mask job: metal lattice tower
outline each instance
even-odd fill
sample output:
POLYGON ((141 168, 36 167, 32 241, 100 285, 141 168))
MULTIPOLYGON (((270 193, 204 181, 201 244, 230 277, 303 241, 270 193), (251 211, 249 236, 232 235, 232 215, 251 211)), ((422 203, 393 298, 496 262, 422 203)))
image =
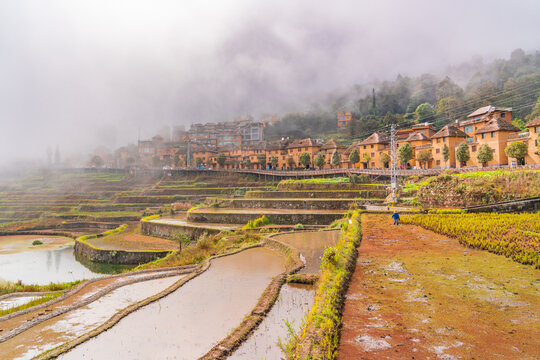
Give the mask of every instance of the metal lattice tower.
POLYGON ((392 199, 394 203, 397 202, 397 180, 396 157, 396 134, 395 136, 396 124, 391 124, 390 134, 391 142, 391 181, 392 199))

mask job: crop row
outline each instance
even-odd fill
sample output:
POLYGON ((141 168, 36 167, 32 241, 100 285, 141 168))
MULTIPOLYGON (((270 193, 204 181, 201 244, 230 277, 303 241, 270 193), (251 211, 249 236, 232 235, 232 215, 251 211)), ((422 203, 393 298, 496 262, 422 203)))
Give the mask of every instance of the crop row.
POLYGON ((488 250, 493 253, 504 255, 524 264, 534 265, 536 268, 540 268, 540 215, 532 213, 516 214, 503 214, 484 213, 480 214, 443 214, 421 215, 404 215, 402 219, 404 223, 419 225, 434 232, 457 238, 459 242, 470 247, 488 250))

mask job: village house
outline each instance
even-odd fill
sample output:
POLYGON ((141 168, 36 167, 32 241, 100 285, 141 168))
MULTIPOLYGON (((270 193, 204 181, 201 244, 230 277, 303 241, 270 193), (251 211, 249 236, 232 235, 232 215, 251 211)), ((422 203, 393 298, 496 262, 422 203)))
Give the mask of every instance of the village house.
POLYGON ((388 166, 388 164, 384 162, 386 153, 387 157, 390 151, 390 138, 386 133, 376 132, 357 144, 359 152, 361 167, 366 169, 369 168, 383 168, 388 166))

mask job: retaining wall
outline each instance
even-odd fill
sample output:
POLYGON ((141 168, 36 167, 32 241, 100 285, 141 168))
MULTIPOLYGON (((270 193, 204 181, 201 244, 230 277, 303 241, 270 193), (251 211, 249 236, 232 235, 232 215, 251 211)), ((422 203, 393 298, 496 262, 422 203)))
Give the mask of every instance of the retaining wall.
POLYGON ((485 212, 508 213, 533 212, 540 211, 540 197, 531 198, 497 203, 485 205, 475 206, 464 208, 469 212, 485 212))
POLYGON ((168 251, 137 251, 115 250, 108 250, 95 247, 90 244, 76 239, 74 250, 77 255, 83 256, 91 261, 101 263, 106 263, 124 265, 136 265, 149 262, 165 256, 170 252, 168 251))
POLYGON ((348 190, 334 191, 330 190, 324 191, 308 191, 310 190, 302 191, 250 191, 246 193, 246 197, 250 198, 265 199, 282 199, 305 198, 310 198, 314 199, 321 198, 343 199, 362 198, 385 198, 387 195, 387 191, 383 189, 384 190, 348 190))
POLYGON ((211 235, 219 233, 222 230, 218 229, 186 225, 170 224, 158 222, 146 221, 141 221, 141 233, 145 235, 169 239, 174 239, 176 235, 180 233, 189 235, 194 241, 204 234, 211 234, 211 235))
MULTIPOLYGON (((326 225, 331 223, 335 220, 342 218, 345 213, 296 213, 294 214, 265 214, 273 224, 296 224, 298 223, 314 225, 326 225)), ((231 224, 245 224, 249 221, 259 218, 262 214, 257 212, 251 213, 216 213, 192 212, 188 214, 188 221, 205 223, 204 222, 212 223, 231 224)))
POLYGON ((309 210, 347 210, 353 202, 360 206, 367 204, 382 203, 382 199, 377 201, 341 199, 334 200, 324 199, 232 199, 229 207, 234 208, 272 209, 286 209, 309 210))

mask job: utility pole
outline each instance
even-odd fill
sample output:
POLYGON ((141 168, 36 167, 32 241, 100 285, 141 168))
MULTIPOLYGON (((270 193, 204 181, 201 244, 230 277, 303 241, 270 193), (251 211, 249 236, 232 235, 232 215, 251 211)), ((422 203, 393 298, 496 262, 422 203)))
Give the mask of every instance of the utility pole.
POLYGON ((391 181, 392 199, 395 204, 397 201, 397 180, 396 159, 396 136, 395 134, 396 126, 395 124, 391 124, 391 181))

